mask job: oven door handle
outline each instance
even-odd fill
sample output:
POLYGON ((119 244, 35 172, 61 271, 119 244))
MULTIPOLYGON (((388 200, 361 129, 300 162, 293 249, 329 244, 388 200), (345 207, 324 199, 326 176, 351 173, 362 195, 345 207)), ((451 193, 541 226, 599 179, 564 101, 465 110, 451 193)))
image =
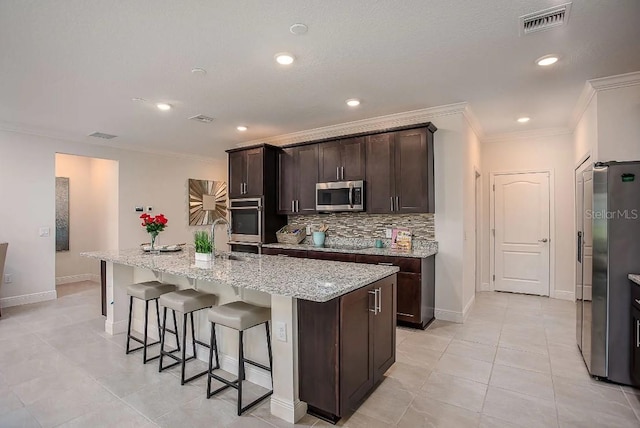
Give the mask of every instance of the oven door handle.
POLYGON ((262 206, 258 207, 253 206, 255 207, 230 207, 227 209, 232 210, 253 210, 260 211, 262 210, 262 206))

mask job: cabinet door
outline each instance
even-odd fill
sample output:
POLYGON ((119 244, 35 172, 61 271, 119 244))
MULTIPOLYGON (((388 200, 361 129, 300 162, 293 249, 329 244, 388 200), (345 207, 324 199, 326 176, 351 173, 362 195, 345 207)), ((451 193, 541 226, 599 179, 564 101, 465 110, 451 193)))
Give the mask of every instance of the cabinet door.
POLYGON ((316 192, 315 187, 318 180, 318 144, 302 146, 297 148, 297 194, 295 199, 298 200, 297 209, 297 213, 302 214, 314 213, 316 209, 316 192))
POLYGON ((632 359, 631 376, 635 386, 640 386, 640 310, 634 307, 633 306, 631 311, 632 317, 632 326, 631 331, 632 335, 631 339, 632 359))
POLYGON ((395 142, 395 183, 396 211, 402 213, 429 212, 429 182, 428 178, 429 164, 427 142, 427 131, 424 127, 419 129, 396 132, 395 142))
POLYGON ((269 255, 274 255, 292 257, 303 258, 307 258, 307 250, 292 250, 288 249, 268 248, 262 248, 262 254, 269 255))
POLYGON ((365 137, 357 137, 355 138, 341 140, 342 154, 342 164, 343 170, 341 170, 342 178, 344 181, 365 180, 365 163, 366 153, 365 137))
POLYGON ((255 149, 250 149, 245 151, 246 161, 246 167, 245 192, 243 196, 248 197, 257 197, 262 196, 264 192, 263 187, 263 148, 257 148, 255 149))
POLYGON ((342 253, 329 252, 323 251, 311 251, 311 250, 306 253, 308 258, 324 260, 338 261, 347 262, 356 262, 356 254, 342 253))
POLYGON ((395 194, 394 156, 395 158, 394 143, 394 133, 385 133, 366 137, 366 192, 365 196, 366 212, 371 213, 390 213, 394 211, 393 198, 395 194))
POLYGON ((229 153, 229 198, 239 198, 243 196, 244 183, 246 179, 246 152, 241 151, 229 153))
POLYGON ((297 172, 295 161, 295 149, 285 149, 278 154, 278 210, 278 214, 289 214, 293 213, 293 202, 295 198, 295 188, 297 172))
POLYGON ((373 322, 373 369, 374 371, 373 378, 374 384, 382 379, 384 374, 391 366, 395 361, 396 331, 396 275, 378 283, 379 293, 379 300, 378 313, 372 316, 373 322))
POLYGON ((399 272, 397 275, 397 312, 398 320, 412 323, 421 324, 421 278, 421 274, 399 272))
POLYGON ((322 143, 318 144, 318 158, 319 178, 319 182, 328 182, 341 181, 342 154, 341 156, 342 149, 342 145, 340 141, 322 143))
POLYGON ((373 318, 370 314, 373 307, 373 287, 367 286, 342 296, 340 308, 340 329, 341 333, 340 344, 341 349, 340 370, 341 400, 341 413, 345 414, 355 409, 361 400, 370 390, 374 386, 373 373, 373 328, 373 318))

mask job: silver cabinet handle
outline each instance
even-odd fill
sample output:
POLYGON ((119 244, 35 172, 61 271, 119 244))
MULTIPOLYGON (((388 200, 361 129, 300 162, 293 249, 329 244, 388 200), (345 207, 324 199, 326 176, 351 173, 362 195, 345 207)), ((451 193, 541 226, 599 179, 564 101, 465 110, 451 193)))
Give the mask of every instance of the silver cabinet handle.
POLYGON ((379 262, 378 265, 390 266, 394 266, 393 263, 387 262, 379 262))
POLYGON ((381 297, 381 288, 377 288, 379 289, 376 289, 377 294, 378 298, 377 297, 378 305, 377 309, 378 313, 380 313, 382 312, 381 297))
POLYGON ((344 180, 344 166, 342 166, 341 169, 341 179, 344 180))
POLYGON ((397 312, 397 315, 408 317, 414 317, 414 315, 412 314, 405 313, 401 312, 397 312))
POLYGON ((374 315, 377 315, 377 307, 378 309, 377 300, 377 289, 372 290, 368 291, 369 294, 373 294, 374 296, 374 302, 373 309, 370 308, 369 311, 374 313, 374 315))
POLYGON ((296 212, 299 212, 299 200, 296 200, 296 212))
POLYGON ((636 320, 636 348, 640 348, 640 320, 636 320))
POLYGON ((395 198, 396 207, 396 211, 399 211, 399 198, 397 195, 395 198))
POLYGON ((340 178, 339 167, 336 167, 336 180, 339 180, 340 178))
POLYGON ((295 212, 295 202, 293 199, 291 202, 291 211, 294 212, 295 212))
POLYGON ((393 197, 390 197, 391 209, 391 211, 394 211, 394 206, 393 197))
POLYGON ((546 238, 544 238, 537 241, 540 242, 544 243, 548 242, 548 239, 546 238))

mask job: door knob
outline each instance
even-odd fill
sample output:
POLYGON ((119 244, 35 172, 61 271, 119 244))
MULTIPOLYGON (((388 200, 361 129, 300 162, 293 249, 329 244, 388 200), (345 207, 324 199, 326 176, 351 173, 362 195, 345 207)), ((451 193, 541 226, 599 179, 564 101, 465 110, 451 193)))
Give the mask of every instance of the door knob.
POLYGON ((544 243, 548 242, 548 239, 547 238, 543 238, 543 239, 537 241, 540 242, 544 243))

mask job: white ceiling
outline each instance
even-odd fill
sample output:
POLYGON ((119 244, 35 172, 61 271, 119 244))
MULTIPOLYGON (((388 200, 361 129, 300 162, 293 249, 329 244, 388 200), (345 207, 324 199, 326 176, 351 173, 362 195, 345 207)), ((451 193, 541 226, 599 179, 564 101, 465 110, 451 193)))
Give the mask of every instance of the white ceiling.
POLYGON ((264 0, 260 1, 80 0, 0 0, 0 127, 30 130, 91 142, 86 135, 96 130, 120 136, 107 144, 209 156, 242 142, 377 116, 467 101, 487 136, 524 130, 567 126, 581 90, 588 79, 640 70, 640 0, 574 0, 567 26, 519 37, 517 17, 559 4, 567 0, 387 0, 264 0), (287 69, 275 63, 273 54, 284 51, 294 52, 298 60, 287 69), (563 56, 557 65, 544 69, 535 65, 533 60, 553 52, 563 56), (160 113, 151 103, 132 103, 133 96, 173 104, 174 110, 160 113), (300 21, 310 27, 307 35, 297 36, 289 33, 289 26, 300 21), (185 119, 200 113, 216 118, 210 125, 185 119), (354 96, 363 100, 360 108, 348 108, 343 101, 354 96), (526 113, 533 118, 527 125, 516 124, 515 118, 526 113), (190 73, 193 66, 208 70, 204 77, 190 73), (250 129, 242 134, 234 129, 241 123, 250 129))

